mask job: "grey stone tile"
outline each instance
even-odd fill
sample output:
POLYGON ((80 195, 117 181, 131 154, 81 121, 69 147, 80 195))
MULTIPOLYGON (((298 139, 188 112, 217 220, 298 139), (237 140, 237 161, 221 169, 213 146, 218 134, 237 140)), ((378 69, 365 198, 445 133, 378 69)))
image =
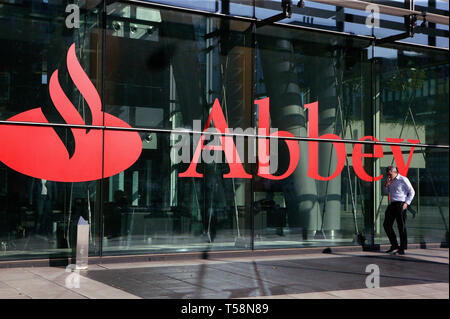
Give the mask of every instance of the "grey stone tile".
POLYGON ((10 286, 5 283, 0 281, 0 291, 1 289, 10 288, 10 286))
POLYGON ((361 289, 356 289, 358 290, 345 290, 333 291, 329 291, 326 293, 344 299, 378 299, 382 297, 367 293, 361 289))
POLYGON ((171 279, 168 279, 164 280, 160 280, 152 282, 154 285, 165 289, 184 288, 188 288, 193 286, 190 282, 186 281, 177 280, 171 279))
POLYGON ((80 284, 80 288, 73 288, 76 292, 91 299, 113 299, 117 298, 122 299, 134 299, 138 298, 138 297, 125 291, 91 280, 87 278, 81 277, 80 284))
POLYGON ((227 299, 232 298, 229 293, 224 292, 222 293, 213 293, 207 294, 209 293, 195 294, 186 295, 182 298, 185 299, 227 299))
POLYGON ((58 295, 59 296, 54 299, 88 299, 87 297, 80 294, 76 292, 76 289, 71 289, 73 290, 67 290, 58 295))
POLYGON ((8 295, 10 296, 6 295, 8 296, 0 296, 0 299, 32 299, 31 297, 24 295, 8 295))
POLYGON ((50 291, 38 293, 39 292, 33 292, 29 294, 28 294, 31 298, 36 299, 87 299, 87 297, 81 295, 70 291, 71 290, 61 290, 57 291, 50 291))
POLYGON ((170 276, 166 276, 166 278, 176 279, 180 280, 191 279, 197 279, 202 278, 202 275, 198 273, 194 272, 188 272, 184 273, 178 273, 170 274, 170 276))
POLYGON ((157 288, 149 289, 142 287, 144 288, 140 288, 133 291, 136 296, 140 296, 139 297, 148 299, 149 298, 153 298, 161 296, 167 296, 172 293, 170 290, 160 288, 156 289, 157 288))
POLYGON ((53 299, 57 298, 67 292, 67 289, 56 284, 52 282, 42 279, 30 279, 28 280, 24 280, 8 281, 9 285, 25 295, 29 296, 32 298, 45 298, 53 299))
POLYGON ((434 294, 427 294, 419 296, 422 297, 430 299, 449 299, 449 294, 447 293, 436 293, 434 294))
POLYGON ((283 294, 297 294, 314 292, 319 290, 320 291, 324 291, 325 289, 314 287, 314 288, 309 286, 301 285, 290 285, 288 286, 284 286, 283 290, 284 290, 283 294))
POLYGON ((394 287, 397 289, 406 292, 410 294, 419 295, 431 294, 436 293, 436 290, 433 288, 429 286, 421 285, 410 285, 408 286, 404 286, 394 287))
POLYGON ((0 299, 6 299, 16 297, 21 297, 25 296, 25 295, 16 289, 12 288, 1 288, 0 291, 0 299))
POLYGON ((406 296, 410 295, 410 293, 404 290, 397 289, 396 287, 384 287, 380 288, 376 288, 366 289, 365 292, 372 295, 384 298, 394 298, 402 296, 406 296))
POLYGON ((429 299, 431 298, 422 297, 424 296, 414 295, 408 295, 406 296, 400 296, 393 298, 392 297, 384 298, 382 299, 429 299))
POLYGON ((28 290, 49 289, 53 288, 57 289, 61 288, 60 286, 50 281, 40 278, 32 278, 34 279, 20 280, 11 280, 7 282, 9 286, 17 289, 28 290))
MULTIPOLYGON (((390 298, 395 295, 404 295, 407 291, 397 290, 387 291, 379 290, 377 294, 365 288, 366 266, 373 263, 379 265, 381 272, 381 288, 417 284, 429 283, 433 281, 448 282, 448 266, 441 263, 432 263, 410 257, 398 258, 377 253, 358 252, 359 254, 341 257, 323 255, 318 258, 288 258, 284 260, 282 256, 277 259, 272 257, 268 260, 253 260, 249 258, 247 263, 242 261, 212 262, 208 260, 195 263, 165 263, 156 264, 152 262, 150 267, 145 267, 145 262, 136 267, 112 269, 90 270, 85 276, 101 283, 110 288, 117 287, 130 294, 146 298, 244 298, 266 296, 305 295, 309 293, 321 295, 328 290, 326 297, 348 298, 352 295, 357 295, 361 298, 390 298), (339 291, 332 295, 329 291, 339 291)), ((419 291, 424 295, 434 295, 443 291, 434 289, 432 294, 429 290, 419 291)), ((89 297, 96 297, 92 293, 89 297)))
POLYGON ((422 286, 427 287, 433 289, 437 291, 444 292, 448 293, 449 291, 449 283, 436 283, 432 284, 426 284, 422 286))
POLYGON ((291 295, 260 295, 262 296, 247 297, 244 299, 298 299, 291 295))
POLYGON ((259 296, 269 294, 271 294, 253 287, 248 287, 250 288, 239 288, 227 289, 216 293, 220 294, 225 293, 229 295, 229 298, 242 298, 259 296))
POLYGON ((62 268, 56 268, 51 267, 47 268, 30 268, 28 271, 36 276, 35 278, 40 278, 38 277, 44 278, 48 280, 54 280, 59 277, 63 276, 67 276, 70 272, 66 272, 66 270, 62 268))
POLYGON ((295 299, 340 299, 342 298, 335 295, 332 295, 325 292, 314 292, 312 293, 295 294, 287 295, 295 299))
POLYGON ((5 282, 19 280, 25 280, 37 278, 39 277, 32 273, 28 270, 23 268, 14 268, 10 269, 0 269, 0 281, 5 282))

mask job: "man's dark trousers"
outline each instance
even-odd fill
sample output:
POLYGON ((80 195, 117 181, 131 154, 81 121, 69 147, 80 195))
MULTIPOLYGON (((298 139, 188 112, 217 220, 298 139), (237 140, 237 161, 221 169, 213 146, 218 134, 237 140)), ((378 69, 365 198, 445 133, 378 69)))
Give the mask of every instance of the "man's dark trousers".
POLYGON ((385 214, 385 219, 383 225, 386 233, 391 243, 392 247, 403 249, 407 249, 407 242, 406 219, 406 214, 407 210, 403 210, 403 206, 404 202, 393 202, 388 205, 385 214), (393 229, 393 224, 396 220, 398 228, 400 237, 400 247, 397 241, 396 235, 393 229))

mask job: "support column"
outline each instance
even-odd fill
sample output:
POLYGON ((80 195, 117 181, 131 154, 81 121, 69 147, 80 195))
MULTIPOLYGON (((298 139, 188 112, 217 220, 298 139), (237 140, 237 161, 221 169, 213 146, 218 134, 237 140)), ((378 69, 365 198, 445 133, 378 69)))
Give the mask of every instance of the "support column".
MULTIPOLYGON (((373 135, 377 140, 381 140, 380 123, 381 114, 381 110, 380 106, 381 100, 380 78, 380 73, 376 69, 373 78, 373 88, 374 86, 373 107, 374 105, 373 112, 372 122, 373 128, 373 135)), ((378 206, 382 205, 381 199, 382 197, 382 187, 383 179, 380 180, 375 182, 374 181, 372 189, 373 195, 373 199, 372 204, 374 212, 378 212, 380 207, 378 206)), ((374 173, 373 176, 379 176, 381 172, 380 163, 382 158, 373 158, 373 169, 374 173)), ((374 221, 375 235, 379 235, 381 230, 380 225, 381 215, 376 216, 374 213, 374 221)))
MULTIPOLYGON (((338 115, 338 96, 341 92, 340 89, 342 82, 342 69, 343 65, 342 56, 339 49, 329 52, 322 52, 311 58, 311 62, 307 74, 321 75, 311 79, 312 94, 317 97, 319 104, 319 136, 325 134, 333 134, 341 136, 342 130, 340 118, 338 115)), ((323 223, 320 228, 323 232, 326 238, 337 236, 341 228, 341 173, 335 178, 328 181, 320 181, 317 185, 323 223)), ((337 165, 337 154, 332 143, 319 143, 319 174, 325 177, 330 176, 334 171, 337 165)))
MULTIPOLYGON (((294 53, 292 41, 284 39, 259 37, 258 41, 265 83, 267 90, 267 94, 270 98, 272 127, 287 131, 296 136, 307 136, 305 111, 303 105, 302 92, 299 85, 294 63, 294 53)), ((315 235, 321 224, 321 217, 319 210, 316 185, 316 181, 308 177, 308 142, 299 142, 300 150, 299 164, 293 174, 282 183, 286 203, 288 218, 288 224, 291 231, 302 230, 305 237, 315 235)), ((279 146, 279 172, 286 169, 289 158, 282 141, 279 146)))
MULTIPOLYGON (((199 56, 200 51, 197 45, 193 21, 191 15, 182 15, 166 10, 161 10, 161 27, 160 34, 162 47, 161 51, 162 61, 170 64, 170 81, 172 82, 170 95, 171 99, 175 97, 176 103, 172 99, 170 110, 173 115, 174 107, 179 107, 179 114, 172 118, 172 125, 179 125, 187 129, 193 129, 193 120, 204 120, 208 110, 205 95, 205 85, 203 84, 199 56)), ((181 213, 190 216, 192 221, 191 228, 195 234, 199 234, 203 225, 207 224, 205 205, 204 179, 199 180, 194 178, 182 179, 172 175, 172 195, 176 195, 176 201, 172 200, 172 204, 176 203, 181 213), (202 218, 199 222, 199 214, 202 218)), ((172 172, 184 172, 189 164, 180 163, 171 167, 172 172)), ((193 137, 191 133, 190 138, 191 146, 193 143, 193 137)), ((199 165, 199 171, 204 167, 199 165)))

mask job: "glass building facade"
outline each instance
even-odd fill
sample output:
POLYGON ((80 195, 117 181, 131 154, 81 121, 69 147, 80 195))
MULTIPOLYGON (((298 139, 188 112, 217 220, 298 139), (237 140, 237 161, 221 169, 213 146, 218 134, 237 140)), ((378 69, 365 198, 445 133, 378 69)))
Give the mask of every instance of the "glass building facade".
MULTIPOLYGON (((385 166, 396 165, 410 180, 416 192, 408 214, 407 228, 409 243, 448 242, 449 196, 449 80, 448 25, 416 23, 414 36, 395 41, 379 40, 405 31, 402 17, 379 14, 379 25, 367 25, 367 11, 308 1, 300 8, 294 0, 291 17, 267 25, 261 21, 282 12, 281 1, 120 1, 0 0, 0 261, 72 256, 80 216, 90 224, 90 256, 311 247, 389 244, 383 228, 384 212, 390 199, 383 192, 385 166), (263 161, 266 154, 270 159, 270 165, 263 161)), ((448 17, 448 1, 416 1, 416 9, 448 17)), ((386 1, 381 4, 404 8, 404 1, 386 1)))

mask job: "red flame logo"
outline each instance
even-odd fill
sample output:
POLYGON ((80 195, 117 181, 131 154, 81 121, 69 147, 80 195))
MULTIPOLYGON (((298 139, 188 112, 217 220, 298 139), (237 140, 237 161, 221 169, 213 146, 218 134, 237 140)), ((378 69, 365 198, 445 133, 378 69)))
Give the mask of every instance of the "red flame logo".
MULTIPOLYGON (((60 182, 79 182, 95 180, 112 176, 121 172, 131 166, 139 157, 142 151, 142 141, 138 133, 128 131, 75 128, 71 128, 75 143, 75 152, 71 155, 54 129, 50 127, 19 125, 0 125, 0 160, 9 167, 23 174, 37 178, 60 182)), ((75 54, 75 44, 71 44, 67 54, 67 67, 70 77, 87 103, 92 115, 92 126, 102 126, 104 122, 113 127, 132 128, 127 123, 112 115, 101 111, 101 100, 96 89, 81 66, 75 54)), ((67 124, 82 125, 86 123, 80 114, 63 91, 58 80, 58 70, 55 70, 50 78, 49 91, 52 102, 67 124)), ((40 108, 35 108, 11 117, 6 121, 32 122, 49 123, 40 108)))

